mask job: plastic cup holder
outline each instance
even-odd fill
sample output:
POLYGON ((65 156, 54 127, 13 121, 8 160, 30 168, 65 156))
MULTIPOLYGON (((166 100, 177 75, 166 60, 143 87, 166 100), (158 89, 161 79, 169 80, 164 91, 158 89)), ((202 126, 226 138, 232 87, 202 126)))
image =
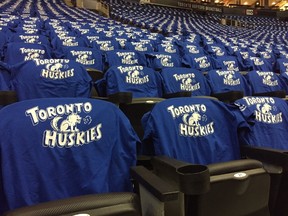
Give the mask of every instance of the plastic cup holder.
POLYGON ((180 191, 184 193, 184 194, 191 195, 203 194, 208 192, 210 188, 210 175, 207 166, 201 165, 187 165, 177 169, 177 171, 179 179, 179 183, 180 191))

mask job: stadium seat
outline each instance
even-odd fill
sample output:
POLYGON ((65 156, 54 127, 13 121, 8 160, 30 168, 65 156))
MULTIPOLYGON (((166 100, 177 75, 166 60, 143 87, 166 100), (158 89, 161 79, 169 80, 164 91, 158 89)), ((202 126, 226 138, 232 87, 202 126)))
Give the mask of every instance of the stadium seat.
POLYGON ((202 72, 206 72, 213 69, 217 69, 217 65, 216 67, 214 60, 208 55, 204 54, 199 53, 201 54, 196 54, 190 55, 192 54, 186 54, 183 56, 182 63, 187 67, 189 67, 198 70, 202 72))
POLYGON ((36 44, 20 42, 17 42, 13 43, 8 43, 6 48, 4 52, 4 59, 3 61, 9 65, 13 65, 23 62, 21 61, 26 61, 36 59, 47 59, 52 58, 52 50, 48 47, 44 45, 40 44, 36 44))
POLYGON ((211 95, 215 97, 224 102, 226 102, 230 103, 247 95, 248 96, 252 94, 251 89, 251 88, 248 84, 247 80, 243 77, 241 73, 237 71, 216 70, 212 70, 207 73, 206 77, 211 87, 211 95))
POLYGON ((136 165, 136 147, 139 140, 125 115, 112 103, 94 99, 78 98, 40 98, 42 99, 27 100, 12 104, 1 109, 0 135, 1 163, 0 171, 1 175, 0 212, 37 204, 44 202, 84 195, 115 192, 132 192, 132 186, 129 171, 130 167, 136 165))
POLYGON ((288 197, 287 188, 288 190, 287 179, 287 147, 287 118, 286 116, 288 107, 287 105, 287 101, 280 98, 272 97, 245 97, 235 102, 235 103, 245 118, 253 125, 249 131, 244 131, 240 134, 241 140, 241 148, 243 156, 256 159, 264 163, 264 168, 271 174, 271 187, 269 204, 271 213, 274 216, 285 216, 288 209, 286 203, 288 197))
POLYGON ((162 80, 160 75, 152 69, 150 68, 139 65, 130 65, 132 66, 125 65, 121 66, 119 65, 117 66, 113 66, 109 68, 105 74, 103 79, 96 82, 95 86, 97 90, 99 95, 104 97, 113 94, 121 92, 131 92, 133 98, 154 97, 162 97, 162 80))
POLYGON ((164 93, 164 97, 168 99, 169 95, 174 94, 180 92, 190 92, 192 96, 210 96, 211 92, 211 90, 208 82, 203 73, 195 69, 190 68, 178 67, 175 67, 171 68, 163 68, 161 71, 161 75, 163 79, 164 93))
POLYGON ((68 59, 70 59, 77 62, 81 64, 87 69, 91 69, 103 72, 104 68, 104 66, 103 57, 101 52, 96 50, 92 48, 84 47, 70 47, 72 48, 68 48, 65 50, 66 52, 63 57, 63 58, 68 59))
MULTIPOLYGON (((144 155, 152 155, 152 166, 155 174, 175 187, 186 195, 180 194, 179 203, 174 206, 171 215, 175 215, 175 211, 186 213, 182 215, 198 215, 205 216, 218 215, 237 216, 235 215, 258 216, 269 215, 268 203, 270 183, 270 178, 260 162, 243 159, 240 159, 240 148, 237 136, 237 131, 249 127, 237 112, 236 113, 223 103, 209 98, 179 98, 167 99, 156 104, 152 110, 143 117, 144 136, 142 142, 142 151, 144 155), (181 209, 185 202, 185 210, 181 209), (163 160, 163 155, 166 156, 163 160)), ((135 167, 132 176, 140 181, 141 177, 137 174, 138 170, 143 168, 135 167)))
POLYGON ((20 63, 11 67, 11 89, 17 92, 18 97, 20 101, 28 99, 50 97, 90 97, 91 92, 92 82, 91 78, 84 67, 80 63, 67 59, 36 59, 20 63))
POLYGON ((257 96, 263 96, 280 97, 285 98, 286 93, 287 91, 287 87, 284 82, 276 73, 267 71, 249 71, 245 76, 252 90, 252 95, 257 96))
POLYGON ((147 60, 147 66, 157 71, 159 71, 163 68, 180 67, 182 66, 181 59, 179 55, 175 53, 168 53, 158 52, 154 52, 152 53, 148 53, 146 54, 147 60))

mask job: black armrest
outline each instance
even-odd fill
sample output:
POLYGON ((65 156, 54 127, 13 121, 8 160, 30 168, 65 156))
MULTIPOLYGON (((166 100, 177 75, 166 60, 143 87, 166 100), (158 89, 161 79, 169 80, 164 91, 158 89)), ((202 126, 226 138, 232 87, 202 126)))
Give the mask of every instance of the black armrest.
POLYGON ((2 106, 8 105, 10 104, 18 101, 18 97, 16 91, 0 91, 0 105, 4 105, 2 106))
POLYGON ((184 91, 180 92, 178 92, 166 94, 165 93, 163 97, 167 99, 169 98, 184 97, 190 97, 192 96, 192 92, 184 91))
POLYGON ((164 181, 159 177, 154 174, 153 173, 142 166, 131 167, 131 174, 132 178, 136 180, 139 184, 143 185, 143 187, 159 200, 163 202, 177 200, 179 191, 176 188, 164 181))
POLYGON ((286 92, 284 91, 271 91, 271 92, 255 93, 254 92, 253 96, 265 96, 272 97, 285 98, 286 96, 286 92))
POLYGON ((86 70, 92 79, 93 81, 94 82, 103 78, 104 77, 104 73, 101 71, 91 68, 87 68, 86 70))
POLYGON ((4 213, 5 216, 41 216, 48 215, 52 216, 67 215, 81 215, 85 212, 88 215, 140 215, 141 208, 138 195, 133 193, 125 192, 116 192, 114 193, 109 193, 97 194, 85 195, 74 197, 58 200, 46 202, 35 205, 20 208, 4 213))
POLYGON ((132 92, 119 92, 117 93, 108 95, 108 99, 109 101, 114 103, 117 104, 122 104, 131 103, 132 101, 132 92))
POLYGON ((210 175, 207 166, 196 164, 192 164, 185 162, 180 161, 166 156, 158 156, 152 158, 151 162, 153 166, 155 173, 163 179, 164 179, 171 184, 177 186, 181 192, 191 195, 199 195, 208 192, 210 188, 210 175))
POLYGON ((283 150, 277 150, 269 148, 260 147, 248 146, 241 146, 241 154, 244 156, 258 160, 265 164, 265 163, 283 167, 286 170, 288 170, 288 152, 283 150))
POLYGON ((242 98, 243 98, 244 94, 243 91, 228 91, 230 92, 217 93, 210 95, 217 98, 221 101, 226 102, 230 102, 230 103, 242 98))

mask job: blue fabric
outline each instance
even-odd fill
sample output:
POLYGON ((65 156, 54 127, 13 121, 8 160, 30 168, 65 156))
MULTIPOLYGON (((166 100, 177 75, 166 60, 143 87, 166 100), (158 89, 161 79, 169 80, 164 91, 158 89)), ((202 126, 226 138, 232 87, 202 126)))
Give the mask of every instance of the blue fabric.
POLYGON ((73 60, 81 64, 86 68, 92 68, 97 70, 102 71, 104 70, 104 66, 103 57, 101 52, 92 48, 82 47, 70 47, 72 48, 67 48, 66 51, 65 58, 73 60))
POLYGON ((184 55, 182 61, 184 65, 191 68, 196 69, 202 72, 206 72, 213 69, 217 69, 217 68, 214 63, 213 59, 209 56, 204 54, 197 54, 193 55, 189 54, 185 54, 187 55, 184 55))
POLYGON ((239 71, 240 69, 238 59, 234 56, 223 56, 219 57, 218 56, 215 60, 214 58, 215 63, 219 69, 226 70, 235 71, 239 71))
POLYGON ((192 96, 201 96, 205 95, 209 96, 211 94, 211 90, 209 85, 208 82, 203 74, 197 70, 189 68, 174 67, 172 68, 166 68, 162 69, 161 74, 163 78, 164 86, 164 91, 166 94, 179 92, 183 91, 187 91, 192 92, 192 96))
MULTIPOLYGON (((106 88, 106 95, 108 95, 120 92, 132 92, 132 98, 147 97, 162 97, 162 80, 160 75, 152 69, 138 65, 133 66, 116 66, 110 67, 104 76, 105 84, 99 82, 97 86, 98 91, 99 95, 104 90, 101 90, 101 86, 106 88)), ((106 96, 105 95, 100 95, 101 96, 106 96)))
POLYGON ((125 191, 133 191, 130 179, 130 167, 136 165, 136 145, 139 140, 126 116, 112 103, 94 99, 74 98, 54 98, 52 99, 38 99, 22 101, 5 107, 0 110, 0 132, 1 174, 0 197, 1 202, 0 209, 1 215, 4 211, 53 200, 88 194, 125 191))
POLYGON ((206 77, 209 81, 211 87, 212 93, 222 93, 230 91, 242 91, 246 97, 252 94, 250 85, 248 83, 246 79, 237 71, 214 70, 213 70, 210 70, 206 76, 206 77))
POLYGON ((110 51, 105 53, 105 63, 109 69, 112 66, 120 66, 135 65, 139 65, 146 66, 146 58, 144 54, 140 52, 133 51, 127 50, 113 50, 115 51, 110 51))
POLYGON ((18 96, 18 100, 24 100, 36 98, 53 97, 89 97, 91 88, 92 82, 91 78, 84 67, 80 64, 68 59, 38 59, 34 60, 31 60, 14 65, 10 70, 11 72, 11 85, 12 89, 16 91, 18 96))
POLYGON ((284 58, 281 58, 277 59, 275 66, 275 68, 276 72, 283 73, 287 73, 288 71, 288 59, 284 58))
POLYGON ((252 125, 251 130, 247 131, 242 131, 239 136, 243 145, 248 145, 252 146, 265 147, 276 149, 288 150, 287 142, 288 136, 287 130, 288 126, 288 110, 287 101, 280 98, 264 97, 243 97, 245 98, 236 101, 235 104, 239 109, 245 119, 252 125))
POLYGON ((144 134, 142 145, 144 154, 160 155, 164 155, 184 161, 199 164, 209 164, 219 162, 234 160, 240 158, 239 149, 239 145, 237 135, 237 130, 241 128, 250 128, 241 115, 220 101, 204 98, 192 98, 177 98, 167 99, 156 104, 151 112, 147 113, 142 119, 144 134))
POLYGON ((10 65, 12 65, 25 61, 36 59, 47 59, 52 58, 52 52, 50 48, 44 45, 40 44, 36 44, 20 42, 16 42, 14 43, 8 43, 7 47, 5 50, 4 62, 10 65))
POLYGON ((249 71, 245 77, 248 81, 248 82, 251 86, 252 90, 252 94, 259 93, 269 92, 276 91, 280 91, 282 90, 287 92, 287 87, 283 81, 283 80, 278 77, 278 75, 273 72, 257 71, 249 71))
POLYGON ((0 90, 2 91, 6 91, 10 90, 11 87, 10 86, 11 75, 9 69, 9 67, 3 63, 0 62, 0 90))
POLYGON ((155 70, 160 70, 163 68, 177 67, 181 67, 182 66, 181 59, 179 55, 174 53, 161 53, 153 52, 155 53, 150 53, 146 54, 147 60, 147 66, 152 68, 155 70))

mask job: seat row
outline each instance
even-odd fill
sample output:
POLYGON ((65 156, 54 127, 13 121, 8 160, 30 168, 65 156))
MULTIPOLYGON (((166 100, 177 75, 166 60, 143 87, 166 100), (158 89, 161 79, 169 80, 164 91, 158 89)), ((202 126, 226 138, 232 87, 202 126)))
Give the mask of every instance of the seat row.
MULTIPOLYGON (((143 117, 144 136, 141 143, 127 118, 119 109, 111 103, 96 99, 74 98, 47 98, 28 100, 12 104, 0 110, 1 122, 0 146, 2 163, 1 168, 2 183, 1 201, 1 212, 31 205, 31 207, 15 210, 16 213, 34 211, 40 214, 37 208, 56 209, 57 215, 64 211, 60 205, 73 206, 72 202, 88 202, 78 209, 72 208, 74 213, 83 213, 94 208, 102 208, 100 203, 95 207, 91 204, 96 196, 74 198, 58 202, 36 205, 43 202, 89 194, 114 192, 109 195, 99 195, 99 199, 103 197, 114 203, 119 203, 117 191, 140 193, 141 198, 142 215, 178 215, 218 215, 224 216, 232 215, 285 215, 286 210, 285 199, 287 195, 285 189, 285 164, 286 158, 283 154, 286 148, 287 124, 287 101, 279 98, 265 97, 246 97, 236 101, 232 107, 212 98, 171 98, 155 104, 154 108, 143 117), (137 164, 137 147, 140 143, 142 155, 154 156, 151 161, 152 171, 137 164), (264 162, 265 166, 258 161, 249 159, 240 159, 247 156, 264 162), (152 195, 157 198, 148 198, 144 195, 152 195), (131 178, 138 184, 132 185, 131 178), (272 169, 271 165, 278 165, 272 169)), ((132 211, 131 215, 141 215, 138 201, 132 201, 118 211, 132 211)), ((112 206, 109 214, 114 211, 112 206)))

